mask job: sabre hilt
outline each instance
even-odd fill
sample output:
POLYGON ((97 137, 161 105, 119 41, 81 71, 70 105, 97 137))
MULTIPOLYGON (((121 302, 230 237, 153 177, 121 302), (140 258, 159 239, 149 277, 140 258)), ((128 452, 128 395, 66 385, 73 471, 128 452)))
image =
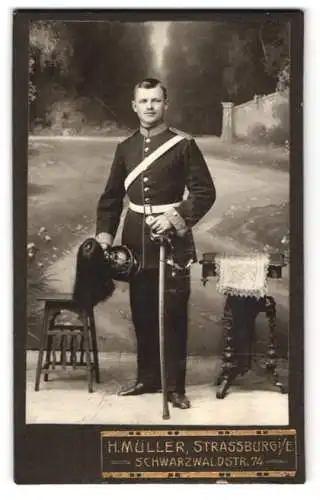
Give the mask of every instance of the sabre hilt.
MULTIPOLYGON (((175 232, 171 229, 168 230, 164 233, 158 233, 150 228, 150 239, 155 243, 160 245, 161 246, 171 246, 171 240, 175 232)), ((151 225, 154 221, 154 217, 149 215, 146 219, 146 224, 150 227, 151 225)))

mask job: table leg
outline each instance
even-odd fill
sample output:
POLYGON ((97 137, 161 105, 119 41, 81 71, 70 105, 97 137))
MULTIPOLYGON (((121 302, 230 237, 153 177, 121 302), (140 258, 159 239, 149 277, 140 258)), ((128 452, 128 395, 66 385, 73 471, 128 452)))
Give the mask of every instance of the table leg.
POLYGON ((251 368, 251 351, 255 328, 255 320, 258 313, 258 301, 253 297, 246 297, 227 295, 225 304, 223 318, 225 346, 224 345, 223 363, 222 368, 217 380, 218 389, 216 395, 217 399, 223 399, 226 395, 228 389, 234 380, 240 374, 242 375, 251 368))
POLYGON ((286 391, 283 385, 279 380, 279 376, 276 369, 277 363, 277 358, 275 340, 276 313, 276 304, 274 298, 270 296, 266 296, 266 305, 265 310, 269 325, 269 343, 267 355, 267 360, 265 366, 268 374, 271 379, 272 383, 284 394, 286 391))

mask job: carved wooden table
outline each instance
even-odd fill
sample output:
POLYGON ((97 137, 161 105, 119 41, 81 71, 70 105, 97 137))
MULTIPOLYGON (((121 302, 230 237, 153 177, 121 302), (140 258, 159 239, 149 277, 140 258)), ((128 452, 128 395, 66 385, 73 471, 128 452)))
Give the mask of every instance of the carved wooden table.
MULTIPOLYGON (((255 339, 255 322, 259 313, 264 312, 268 320, 269 332, 268 349, 266 355, 265 369, 272 382, 283 394, 286 390, 280 381, 277 371, 277 357, 275 341, 276 311, 276 301, 272 296, 266 295, 260 298, 253 296, 243 296, 226 293, 223 315, 224 349, 222 361, 222 367, 216 382, 218 387, 216 397, 220 399, 225 397, 230 386, 238 375, 243 375, 251 368, 252 356, 252 345, 255 339)), ((204 253, 201 261, 202 267, 202 278, 203 286, 207 283, 209 277, 218 277, 217 261, 217 254, 213 252, 204 253)), ((282 268, 286 265, 282 254, 270 255, 267 273, 268 279, 281 278, 282 274, 282 268)))

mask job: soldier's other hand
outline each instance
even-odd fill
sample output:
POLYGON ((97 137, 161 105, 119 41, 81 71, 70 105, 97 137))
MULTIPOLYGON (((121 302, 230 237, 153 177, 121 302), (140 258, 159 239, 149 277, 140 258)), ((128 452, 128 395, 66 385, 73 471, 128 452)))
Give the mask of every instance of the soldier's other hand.
POLYGON ((152 230, 153 231, 159 234, 162 234, 172 228, 172 225, 168 219, 165 215, 160 215, 156 217, 155 216, 154 220, 150 226, 152 230))

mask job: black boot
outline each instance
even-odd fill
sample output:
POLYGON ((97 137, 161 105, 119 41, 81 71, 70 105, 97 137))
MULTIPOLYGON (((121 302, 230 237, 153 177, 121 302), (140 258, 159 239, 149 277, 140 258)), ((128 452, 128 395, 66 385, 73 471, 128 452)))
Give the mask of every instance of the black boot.
POLYGON ((118 394, 120 396, 131 396, 140 395, 146 393, 154 393, 158 391, 159 387, 143 383, 138 381, 136 384, 130 386, 119 391, 118 394))
POLYGON ((172 403, 173 407, 176 407, 182 409, 189 409, 191 406, 190 401, 184 393, 173 392, 169 392, 168 395, 168 401, 172 403))

